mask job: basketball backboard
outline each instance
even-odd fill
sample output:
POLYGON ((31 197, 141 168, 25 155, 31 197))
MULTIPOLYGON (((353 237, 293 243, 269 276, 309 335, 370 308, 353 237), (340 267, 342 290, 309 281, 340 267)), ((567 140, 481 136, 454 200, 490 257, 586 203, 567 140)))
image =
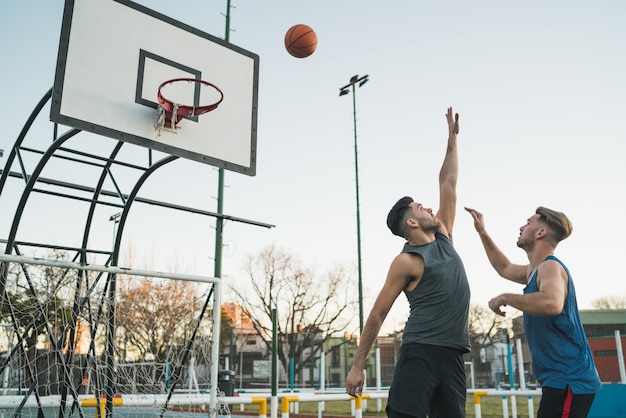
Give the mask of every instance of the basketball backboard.
MULTIPOLYGON (((249 175, 256 174, 256 138, 259 56, 129 0, 66 0, 52 97, 51 120, 72 127, 249 175), (165 81, 177 78, 190 78, 203 80, 218 86, 224 98, 217 109, 205 114, 187 118, 178 125, 179 129, 159 131, 155 129, 158 87, 165 81)), ((191 92, 169 90, 168 95, 183 97, 187 105, 196 106, 211 102, 214 98, 204 96, 199 83, 190 83, 191 92)))

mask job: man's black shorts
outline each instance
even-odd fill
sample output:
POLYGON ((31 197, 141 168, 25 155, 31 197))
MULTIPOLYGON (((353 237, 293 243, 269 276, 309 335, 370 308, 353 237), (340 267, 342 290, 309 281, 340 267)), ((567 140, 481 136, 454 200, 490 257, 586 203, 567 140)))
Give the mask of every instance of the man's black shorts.
POLYGON ((429 418, 465 418, 466 390, 466 378, 462 351, 446 347, 409 343, 401 346, 388 399, 387 413, 390 418, 405 418, 410 417, 425 418, 428 414, 429 418))
POLYGON ((596 394, 573 394, 571 389, 568 385, 565 389, 561 389, 546 387, 542 387, 542 395, 538 412, 537 418, 586 418, 594 400, 596 394))

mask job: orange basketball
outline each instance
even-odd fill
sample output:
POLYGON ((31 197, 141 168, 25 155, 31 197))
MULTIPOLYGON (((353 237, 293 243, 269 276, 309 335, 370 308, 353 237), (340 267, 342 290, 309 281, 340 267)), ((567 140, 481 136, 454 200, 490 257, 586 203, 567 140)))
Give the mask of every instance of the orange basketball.
POLYGON ((288 30, 285 36, 285 46, 289 54, 297 58, 304 58, 309 56, 316 50, 317 42, 317 38, 316 34, 311 27, 303 24, 296 24, 288 30))

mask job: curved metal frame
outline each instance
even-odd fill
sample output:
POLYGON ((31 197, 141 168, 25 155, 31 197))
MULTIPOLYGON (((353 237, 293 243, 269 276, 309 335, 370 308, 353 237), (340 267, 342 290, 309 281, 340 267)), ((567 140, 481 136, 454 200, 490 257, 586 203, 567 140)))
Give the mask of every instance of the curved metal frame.
MULTIPOLYGON (((22 177, 26 183, 17 206, 6 242, 5 254, 10 255, 15 251, 20 256, 19 245, 74 251, 82 264, 88 263, 87 254, 108 254, 107 266, 117 266, 123 232, 130 209, 134 202, 142 202, 217 218, 216 245, 221 242, 223 220, 229 220, 269 228, 273 225, 223 214, 219 205, 217 213, 190 207, 138 197, 138 193, 145 182, 157 169, 179 158, 175 156, 168 156, 154 163, 150 162, 148 167, 125 163, 116 159, 125 142, 119 140, 107 158, 64 147, 62 146, 82 131, 78 129, 71 129, 57 138, 57 125, 55 124, 52 144, 44 151, 30 149, 22 146, 27 134, 43 108, 52 97, 52 88, 42 98, 33 110, 19 134, 13 147, 7 157, 5 168, 0 174, 0 197, 9 177, 22 177), (86 217, 80 247, 64 246, 42 243, 18 242, 17 237, 18 229, 27 204, 33 192, 41 192, 58 197, 90 202, 86 217), (41 177, 42 171, 53 157, 101 167, 101 172, 94 188, 41 177), (111 252, 87 248, 96 208, 102 204, 122 208, 111 252), (124 195, 118 187, 111 171, 112 165, 120 165, 142 171, 129 195, 124 195), (36 189, 36 184, 45 184, 63 187, 92 194, 90 198, 36 189), (32 173, 28 174, 19 150, 33 151, 42 154, 32 173), (116 189, 115 193, 102 189, 107 178, 111 179, 116 189), (102 196, 118 196, 122 202, 118 204, 100 200, 102 196), (17 158, 22 173, 16 173, 9 171, 17 158), (71 153, 70 157, 56 152, 71 153), (87 156, 93 160, 80 159, 87 156)), ((115 309, 114 298, 116 290, 116 274, 109 273, 104 283, 103 298, 107 300, 109 308, 107 323, 107 388, 96 388, 97 395, 106 395, 106 417, 112 416, 114 340, 115 332, 114 321, 115 309)), ((70 345, 65 356, 59 355, 61 364, 71 364, 74 345, 75 328, 79 315, 85 304, 90 307, 89 298, 80 298, 84 287, 90 293, 95 289, 95 285, 90 286, 87 275, 81 269, 76 284, 71 316, 69 324, 56 341, 52 332, 48 330, 49 338, 55 348, 67 340, 69 328, 70 345)), ((77 394, 68 373, 64 373, 59 412, 59 417, 63 417, 70 391, 73 399, 72 408, 77 406, 77 394)), ((0 311, 5 301, 7 272, 5 263, 0 261, 0 311)), ((38 392, 35 390, 37 379, 33 379, 33 383, 16 411, 16 415, 34 390, 40 414, 43 414, 38 392)), ((94 340, 97 329, 92 326, 91 331, 92 342, 89 351, 92 356, 96 356, 94 340)), ((18 339, 23 338, 20 334, 19 326, 14 319, 13 326, 18 339)), ((24 344, 19 344, 14 350, 21 349, 25 355, 24 344)), ((0 365, 0 374, 8 362, 8 356, 6 361, 0 365)), ((9 300, 10 314, 14 315, 13 309, 9 300)), ((101 305, 96 316, 100 316, 103 309, 101 305)), ((214 303, 218 303, 219 297, 214 295, 214 303)), ((35 292, 34 286, 30 285, 31 293, 35 292)), ((47 315, 41 308, 39 315, 47 315)), ((91 319, 92 313, 91 307, 89 313, 91 319)), ((84 417, 79 407, 79 414, 84 417)), ((95 282, 100 281, 100 275, 95 282)), ((223 182, 222 175, 219 182, 223 182)))
MULTIPOLYGON (((42 154, 32 173, 28 174, 22 162, 19 151, 29 131, 38 115, 51 97, 51 89, 42 98, 28 118, 7 158, 5 169, 0 177, 0 196, 10 174, 10 168, 17 158, 20 163, 22 177, 27 180, 16 209, 6 243, 5 254, 19 253, 16 237, 25 208, 45 166, 62 146, 81 131, 77 129, 71 129, 53 141, 49 148, 42 154)), ((118 189, 118 194, 123 202, 119 205, 122 209, 112 251, 106 265, 117 266, 121 241, 128 214, 132 205, 136 201, 138 193, 144 183, 156 170, 179 158, 175 156, 167 156, 144 170, 127 199, 118 189)), ((124 143, 123 141, 118 141, 105 163, 96 185, 92 190, 89 209, 86 217, 81 245, 78 250, 81 263, 87 263, 87 255, 90 251, 87 247, 95 211, 100 203, 99 198, 103 191, 103 185, 107 177, 111 174, 110 170, 124 143)), ((108 287, 108 301, 110 306, 107 324, 109 329, 107 343, 107 367, 108 381, 113 382, 114 334, 114 327, 116 278, 115 274, 109 274, 106 281, 105 292, 108 287)), ((65 357, 60 359, 63 364, 71 364, 75 327, 70 326, 76 322, 84 303, 80 298, 85 273, 81 271, 76 287, 69 329, 71 333, 69 340, 71 345, 65 357)), ((78 398, 76 391, 69 380, 70 376, 65 372, 62 388, 59 417, 64 417, 69 388, 75 403, 78 398)), ((5 299, 6 281, 5 264, 0 265, 0 309, 5 299)), ((112 410, 110 404, 113 394, 112 382, 104 390, 107 395, 107 414, 112 410)), ((23 404, 34 390, 41 413, 41 405, 34 383, 24 397, 23 404)), ((72 248, 46 244, 41 244, 42 247, 65 249, 72 248)), ((65 331, 58 341, 65 341, 65 331)), ((19 345, 24 355, 24 345, 19 345)), ((15 328, 16 333, 19 339, 19 330, 15 328)), ((93 344, 90 350, 95 355, 93 344)), ((71 189, 72 185, 64 184, 71 189)), ((57 345, 52 337, 53 345, 57 345)), ((14 327, 18 327, 15 320, 14 327)))

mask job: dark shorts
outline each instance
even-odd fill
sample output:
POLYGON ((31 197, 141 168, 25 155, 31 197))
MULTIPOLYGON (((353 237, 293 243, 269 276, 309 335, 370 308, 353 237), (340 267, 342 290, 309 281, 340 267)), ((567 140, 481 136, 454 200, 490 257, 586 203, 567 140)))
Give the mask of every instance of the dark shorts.
POLYGON ((400 347, 399 357, 395 368, 393 381, 390 388, 387 409, 388 418, 406 418, 410 417, 425 418, 427 414, 429 418, 465 418, 466 390, 466 378, 462 351, 446 347, 418 344, 405 344, 400 347))
POLYGON ((570 387, 568 386, 564 389, 560 389, 548 387, 543 387, 539 409, 537 414, 537 418, 586 418, 593 402, 595 394, 573 394, 570 387))

